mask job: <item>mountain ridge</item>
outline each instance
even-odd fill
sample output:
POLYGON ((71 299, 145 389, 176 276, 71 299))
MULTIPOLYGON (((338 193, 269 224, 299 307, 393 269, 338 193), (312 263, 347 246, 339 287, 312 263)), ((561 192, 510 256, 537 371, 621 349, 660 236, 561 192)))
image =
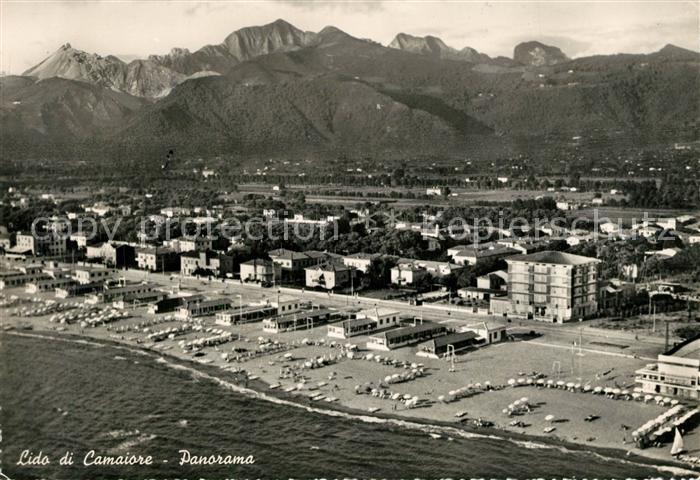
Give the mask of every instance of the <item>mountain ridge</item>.
POLYGON ((300 30, 282 21, 238 34, 226 45, 207 45, 196 51, 175 48, 169 54, 128 62, 78 51, 69 45, 62 46, 57 57, 43 61, 43 71, 32 68, 33 77, 0 77, 0 140, 18 147, 11 152, 30 155, 37 144, 127 145, 135 152, 177 147, 194 155, 217 155, 223 152, 245 155, 263 151, 267 154, 325 152, 369 157, 425 155, 467 155, 479 149, 489 151, 514 143, 537 145, 543 138, 566 145, 574 137, 601 137, 616 143, 615 134, 665 143, 698 123, 699 111, 700 54, 670 45, 650 54, 618 54, 568 59, 559 49, 548 51, 538 43, 526 42, 521 50, 523 64, 500 58, 472 61, 454 57, 470 47, 457 51, 436 37, 402 36, 403 48, 391 48, 355 37, 333 26, 314 33, 300 30), (48 75, 62 70, 76 78, 63 79, 48 75))

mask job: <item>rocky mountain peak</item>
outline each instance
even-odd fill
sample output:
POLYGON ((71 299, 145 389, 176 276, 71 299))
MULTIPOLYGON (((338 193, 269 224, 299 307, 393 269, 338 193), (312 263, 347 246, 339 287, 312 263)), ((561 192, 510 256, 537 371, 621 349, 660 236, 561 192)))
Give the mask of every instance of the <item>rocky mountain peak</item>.
POLYGON ((546 45, 537 41, 531 41, 518 44, 514 50, 513 60, 518 63, 529 66, 546 66, 553 65, 569 61, 569 59, 558 47, 546 45))

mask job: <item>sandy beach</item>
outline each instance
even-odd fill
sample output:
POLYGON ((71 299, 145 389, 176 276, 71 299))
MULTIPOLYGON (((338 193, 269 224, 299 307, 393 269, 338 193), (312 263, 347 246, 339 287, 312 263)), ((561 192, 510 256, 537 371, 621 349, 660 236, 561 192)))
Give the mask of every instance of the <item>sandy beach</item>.
MULTIPOLYGON (((669 409, 654 403, 608 398, 602 395, 518 384, 537 372, 548 380, 629 389, 634 387, 634 370, 648 363, 642 359, 620 357, 611 362, 609 356, 554 348, 522 341, 493 344, 458 356, 453 369, 447 360, 418 357, 414 346, 388 352, 369 352, 365 347, 366 337, 355 337, 345 342, 326 337, 326 327, 275 334, 263 332, 261 323, 230 326, 215 325, 212 316, 198 319, 204 330, 157 342, 149 341, 147 333, 137 326, 145 322, 156 323, 150 332, 183 325, 180 320, 165 321, 165 315, 150 315, 142 308, 130 310, 129 317, 107 325, 84 328, 77 324, 58 324, 50 322, 51 315, 24 317, 13 315, 13 308, 0 309, 3 327, 31 326, 33 331, 82 336, 139 347, 200 365, 204 368, 230 371, 245 370, 248 386, 324 408, 345 408, 366 414, 394 416, 418 421, 437 422, 473 429, 476 420, 489 421, 499 431, 537 441, 569 443, 595 449, 614 449, 619 456, 632 455, 676 465, 666 445, 661 448, 637 449, 631 440, 631 431, 669 409), (212 335, 207 327, 234 333, 234 340, 221 345, 203 348, 197 357, 183 351, 178 343, 212 335), (420 399, 415 408, 408 408, 404 402, 356 392, 356 387, 365 385, 420 399), (438 398, 467 385, 488 383, 494 388, 447 404, 438 398), (412 364, 424 373, 411 381, 386 385, 382 383, 387 376, 409 372, 412 364), (513 416, 502 413, 509 405, 524 397, 528 398, 529 412, 513 416), (249 357, 247 353, 257 350, 261 342, 268 343, 269 354, 249 357), (351 360, 340 346, 350 343, 358 347, 351 360), (307 369, 305 363, 325 357, 326 365, 307 369), (590 415, 599 417, 593 421, 583 420, 590 415), (510 426, 512 421, 521 421, 520 426, 510 426), (511 379, 516 381, 515 386, 508 386, 511 379), (378 353, 382 361, 375 361, 378 353)), ((686 448, 692 456, 700 453, 700 433, 692 430, 685 438, 686 448)), ((3 293, 28 299, 19 289, 3 293)), ((43 300, 54 300, 53 295, 39 294, 43 300)), ((69 299, 61 302, 75 302, 79 299, 69 299)), ((22 303, 30 306, 38 303, 22 303)))

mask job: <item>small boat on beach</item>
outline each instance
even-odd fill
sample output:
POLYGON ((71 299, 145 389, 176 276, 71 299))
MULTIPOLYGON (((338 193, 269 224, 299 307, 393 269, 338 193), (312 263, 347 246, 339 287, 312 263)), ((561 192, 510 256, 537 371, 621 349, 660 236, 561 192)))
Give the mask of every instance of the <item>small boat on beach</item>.
POLYGON ((673 444, 670 452, 672 456, 677 456, 685 451, 684 444, 682 437, 678 428, 675 428, 675 435, 673 444))
POLYGON ((368 410, 370 413, 374 413, 381 410, 381 408, 377 407, 372 407, 368 408, 368 410))
POLYGON ((543 432, 546 433, 550 433, 557 429, 554 427, 550 426, 543 429, 543 432))
POLYGON ((453 415, 457 418, 461 418, 464 417, 467 413, 466 411, 460 411, 456 413, 453 415))
POLYGON ((274 383, 269 386, 269 389, 276 389, 280 387, 282 385, 279 383, 274 383))
POLYGON ((430 433, 429 436, 434 439, 441 439, 442 437, 443 436, 438 434, 432 433, 430 433))

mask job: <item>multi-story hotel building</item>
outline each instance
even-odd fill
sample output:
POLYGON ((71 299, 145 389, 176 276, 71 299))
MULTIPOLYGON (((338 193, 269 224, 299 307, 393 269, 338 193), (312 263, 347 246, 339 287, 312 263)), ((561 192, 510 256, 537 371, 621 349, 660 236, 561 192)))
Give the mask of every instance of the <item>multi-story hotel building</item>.
POLYGON ((598 259, 554 251, 544 251, 528 255, 517 255, 507 258, 508 268, 508 287, 512 314, 545 321, 561 323, 588 317, 596 313, 598 309, 598 259))

